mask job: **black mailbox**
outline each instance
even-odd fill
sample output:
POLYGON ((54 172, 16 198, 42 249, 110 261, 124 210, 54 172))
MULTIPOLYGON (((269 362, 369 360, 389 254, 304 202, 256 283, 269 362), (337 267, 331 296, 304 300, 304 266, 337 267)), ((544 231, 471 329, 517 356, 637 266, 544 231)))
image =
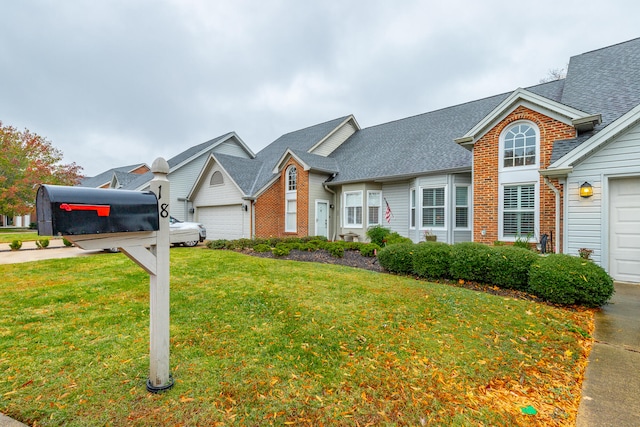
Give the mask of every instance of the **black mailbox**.
POLYGON ((151 192, 144 192, 120 190, 48 185, 41 185, 37 191, 36 206, 38 225, 38 234, 43 236, 64 235, 79 235, 144 231, 155 231, 159 229, 159 223, 158 202, 155 194, 151 192))

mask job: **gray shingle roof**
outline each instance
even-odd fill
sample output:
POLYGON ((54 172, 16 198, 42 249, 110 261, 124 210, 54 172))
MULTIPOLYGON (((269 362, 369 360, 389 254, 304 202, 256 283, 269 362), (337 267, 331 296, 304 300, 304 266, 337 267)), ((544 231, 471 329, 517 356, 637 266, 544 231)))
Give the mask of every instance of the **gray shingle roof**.
POLYGON ((93 177, 85 177, 78 186, 83 187, 97 188, 102 185, 111 181, 115 172, 126 173, 137 168, 144 164, 142 163, 132 165, 124 166, 110 169, 99 174, 93 177))
POLYGON ((555 162, 574 149, 582 143, 636 106, 640 104, 640 37, 629 41, 578 55, 571 58, 561 100, 563 104, 594 114, 602 114, 602 123, 595 128, 595 132, 583 135, 573 140, 559 141, 554 144, 551 161, 555 162))
POLYGON ((254 187, 256 179, 264 165, 264 163, 257 160, 216 153, 215 158, 222 167, 228 172, 244 194, 248 196, 252 195, 254 191, 254 187))
MULTIPOLYGON (((256 160, 264 164, 255 180, 254 191, 258 191, 264 187, 268 182, 274 178, 273 170, 288 148, 297 154, 305 153, 334 130, 350 116, 345 116, 336 119, 309 127, 283 135, 256 154, 256 160)), ((317 159, 310 162, 320 162, 317 159)), ((314 155, 307 154, 309 157, 314 155)), ((321 156, 313 156, 316 158, 321 156)))
MULTIPOLYGON (((189 148, 186 150, 167 160, 170 168, 173 168, 185 161, 210 147, 227 138, 233 133, 230 132, 205 142, 189 148)), ((142 188, 153 179, 153 172, 147 172, 147 173, 140 175, 122 188, 125 189, 134 190, 142 188)))
POLYGON ((335 158, 339 166, 339 174, 332 180, 332 184, 401 176, 412 176, 447 170, 470 169, 472 155, 468 150, 455 143, 454 139, 464 134, 503 101, 510 94, 503 94, 375 126, 358 131, 329 156, 335 158))

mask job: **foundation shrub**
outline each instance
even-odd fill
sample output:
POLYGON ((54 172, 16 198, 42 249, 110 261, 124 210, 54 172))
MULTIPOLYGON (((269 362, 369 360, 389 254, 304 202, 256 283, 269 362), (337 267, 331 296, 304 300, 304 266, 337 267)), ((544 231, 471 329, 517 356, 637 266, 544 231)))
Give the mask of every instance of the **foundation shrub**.
POLYGON ((365 243, 361 245, 359 250, 361 255, 365 257, 371 257, 376 256, 377 251, 381 250, 380 246, 374 243, 365 243))
POLYGON ((592 262, 581 258, 563 254, 551 254, 545 257, 540 257, 531 267, 529 275, 529 288, 532 293, 549 302, 568 305, 577 304, 589 307, 598 307, 603 305, 612 297, 614 290, 613 281, 603 268, 592 262))
POLYGON ((326 250, 328 251, 330 255, 336 258, 343 258, 344 256, 345 247, 343 245, 339 244, 330 244, 326 246, 326 250))
POLYGON ((433 279, 445 278, 449 277, 449 269, 451 257, 451 245, 441 242, 431 241, 427 241, 416 245, 413 256, 413 272, 417 275, 421 277, 433 279))
POLYGON ((367 231, 366 234, 369 239, 371 243, 374 243, 381 247, 384 246, 384 242, 387 237, 391 232, 390 230, 380 225, 370 227, 367 231))
POLYGON ((285 256, 289 255, 291 249, 290 248, 288 244, 281 242, 276 244, 272 251, 274 255, 278 257, 285 256))
POLYGON ((271 247, 267 244, 263 243, 258 243, 260 244, 256 244, 253 248, 255 252, 257 252, 262 253, 271 251, 271 247))
POLYGON ((400 234, 396 232, 392 232, 387 236, 385 241, 385 245, 389 246, 390 245, 410 243, 414 243, 413 242, 410 238, 401 236, 400 234))
POLYGON ((459 279, 485 283, 489 282, 488 278, 489 260, 492 249, 488 246, 480 243, 472 242, 457 243, 452 246, 451 259, 449 270, 450 278, 459 279))
POLYGON ((400 274, 413 274, 413 252, 416 246, 414 243, 399 243, 397 244, 389 245, 384 247, 378 251, 378 259, 381 266, 387 271, 400 274))
POLYGON ((215 240, 207 241, 206 246, 210 249, 225 249, 228 241, 224 239, 219 239, 215 240))
POLYGON ((491 249, 488 260, 488 273, 487 278, 489 283, 505 288, 527 291, 528 289, 529 273, 531 266, 540 256, 529 249, 511 246, 495 246, 490 248, 491 249))

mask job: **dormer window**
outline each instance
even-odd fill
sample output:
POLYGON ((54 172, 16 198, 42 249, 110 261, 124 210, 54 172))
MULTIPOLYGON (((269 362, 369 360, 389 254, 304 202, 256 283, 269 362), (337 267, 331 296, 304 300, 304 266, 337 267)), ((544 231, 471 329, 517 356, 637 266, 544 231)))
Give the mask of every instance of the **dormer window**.
POLYGON ((518 123, 509 128, 503 135, 504 138, 503 163, 504 168, 536 165, 536 158, 538 142, 538 134, 536 129, 528 123, 518 123))

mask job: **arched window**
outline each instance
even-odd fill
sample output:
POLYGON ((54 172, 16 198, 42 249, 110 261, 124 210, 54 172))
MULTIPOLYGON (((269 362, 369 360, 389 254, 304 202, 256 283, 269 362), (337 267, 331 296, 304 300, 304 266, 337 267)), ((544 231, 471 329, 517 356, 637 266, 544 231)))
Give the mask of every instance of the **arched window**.
POLYGON ((295 166, 291 166, 286 170, 286 175, 287 183, 286 181, 285 204, 285 232, 297 232, 297 169, 295 166))
POLYGON ((512 167, 536 165, 536 159, 538 142, 538 138, 536 129, 528 123, 519 123, 510 127, 504 134, 503 167, 512 167))
POLYGON ((219 171, 215 171, 212 175, 210 180, 210 184, 211 186, 220 185, 224 184, 223 174, 219 171))
POLYGON ((290 166, 287 171, 287 191, 296 191, 297 189, 297 168, 294 166, 290 166))

